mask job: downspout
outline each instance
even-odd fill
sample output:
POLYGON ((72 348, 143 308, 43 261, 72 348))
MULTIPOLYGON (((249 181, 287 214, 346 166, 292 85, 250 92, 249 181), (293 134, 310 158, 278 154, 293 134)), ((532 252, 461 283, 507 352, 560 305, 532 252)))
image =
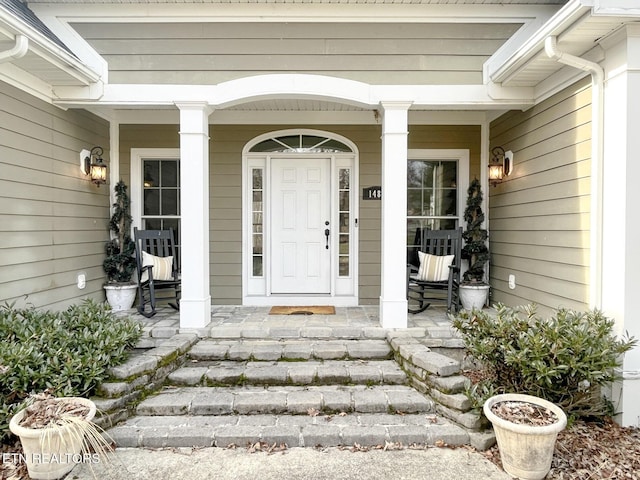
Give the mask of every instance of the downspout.
POLYGON ((22 57, 26 54, 28 50, 28 46, 29 42, 26 36, 19 34, 15 36, 15 43, 14 47, 6 51, 0 52, 0 64, 13 61, 22 57))
POLYGON ((602 300, 602 251, 603 247, 602 234, 603 217, 602 219, 603 163, 604 107, 604 70, 599 64, 558 50, 556 36, 550 36, 545 39, 545 51, 547 56, 565 65, 585 71, 591 74, 592 84, 592 109, 591 195, 590 270, 590 281, 589 302, 590 308, 601 308, 602 300))

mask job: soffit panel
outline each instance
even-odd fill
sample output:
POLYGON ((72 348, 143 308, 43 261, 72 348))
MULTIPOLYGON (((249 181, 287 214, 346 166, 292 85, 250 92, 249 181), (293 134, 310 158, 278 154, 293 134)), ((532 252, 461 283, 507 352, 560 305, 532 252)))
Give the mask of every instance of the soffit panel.
MULTIPOLYGON (((58 66, 51 60, 50 56, 45 55, 39 47, 29 41, 29 49, 23 57, 15 59, 10 62, 13 66, 35 77, 49 85, 81 86, 87 84, 69 73, 65 69, 58 66)), ((4 34, 0 34, 0 51, 7 51, 15 46, 15 37, 8 37, 4 34)))
MULTIPOLYGON (((574 26, 558 38, 558 49, 563 52, 580 57, 585 56, 598 46, 600 40, 610 35, 626 24, 639 22, 629 18, 607 17, 594 17, 588 16, 574 26)), ((517 87, 535 87, 565 66, 553 60, 546 55, 542 44, 538 52, 529 63, 508 78, 502 85, 517 87)))

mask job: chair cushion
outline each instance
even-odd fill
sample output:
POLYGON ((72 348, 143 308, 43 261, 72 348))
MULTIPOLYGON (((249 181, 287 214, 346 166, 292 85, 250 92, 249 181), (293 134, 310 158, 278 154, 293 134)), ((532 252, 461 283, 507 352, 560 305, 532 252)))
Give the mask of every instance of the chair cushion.
MULTIPOLYGON (((142 266, 152 266, 153 268, 152 272, 154 280, 173 280, 173 274, 172 270, 173 262, 173 256, 161 257, 155 256, 143 251, 142 254, 142 266)), ((148 275, 147 271, 144 271, 140 280, 144 282, 148 280, 148 275)))
POLYGON ((433 255, 425 253, 419 251, 418 254, 420 264, 417 276, 417 280, 428 281, 446 281, 449 277, 450 267, 454 261, 455 255, 433 255))

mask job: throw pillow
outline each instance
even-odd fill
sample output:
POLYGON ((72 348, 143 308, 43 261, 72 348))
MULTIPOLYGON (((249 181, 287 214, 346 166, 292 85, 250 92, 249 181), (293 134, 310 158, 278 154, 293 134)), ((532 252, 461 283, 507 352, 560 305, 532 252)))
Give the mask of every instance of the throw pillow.
POLYGON ((418 272, 417 279, 424 281, 446 281, 449 277, 449 266, 452 265, 455 255, 433 255, 424 253, 419 251, 418 254, 420 265, 418 272))
MULTIPOLYGON (((173 280, 173 274, 172 270, 173 260, 173 256, 163 257, 155 256, 143 251, 142 254, 142 266, 153 266, 152 272, 154 280, 173 280)), ((140 280, 144 282, 148 280, 148 272, 144 271, 140 280)))

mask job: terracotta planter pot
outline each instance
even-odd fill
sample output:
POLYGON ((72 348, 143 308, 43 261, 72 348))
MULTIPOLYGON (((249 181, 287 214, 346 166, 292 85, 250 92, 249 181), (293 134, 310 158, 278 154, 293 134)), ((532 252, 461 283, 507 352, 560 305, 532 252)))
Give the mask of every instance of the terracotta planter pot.
POLYGON ((567 419, 565 413, 556 405, 543 399, 533 396, 518 394, 504 394, 491 397, 484 403, 483 410, 485 415, 493 425, 504 470, 509 474, 522 480, 540 480, 545 478, 550 469, 556 441, 557 434, 566 427, 567 419), (536 426, 516 424, 497 416, 491 410, 491 406, 504 401, 526 402, 544 407, 554 412, 558 419, 556 423, 545 426, 536 426))
MULTIPOLYGON (((24 416, 26 410, 22 410, 10 419, 10 431, 20 438, 29 475, 33 479, 42 479, 47 480, 58 479, 70 472, 77 463, 82 460, 82 450, 83 432, 79 432, 73 425, 48 429, 36 429, 23 427, 18 424, 24 416)), ((76 403, 88 406, 90 410, 85 420, 90 421, 94 418, 96 411, 96 405, 90 400, 78 397, 62 397, 60 401, 71 400, 76 403)))

